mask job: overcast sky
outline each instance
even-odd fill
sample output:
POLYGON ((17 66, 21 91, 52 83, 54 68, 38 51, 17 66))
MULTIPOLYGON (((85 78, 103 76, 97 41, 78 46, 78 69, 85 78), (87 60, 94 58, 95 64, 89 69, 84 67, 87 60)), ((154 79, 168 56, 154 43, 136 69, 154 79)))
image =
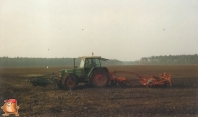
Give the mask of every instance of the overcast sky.
POLYGON ((128 61, 140 59, 142 57, 163 55, 198 54, 198 0, 0 0, 0 56, 17 57, 65 57, 69 57, 90 56, 93 51, 95 55, 111 59, 116 59, 124 61, 128 61))

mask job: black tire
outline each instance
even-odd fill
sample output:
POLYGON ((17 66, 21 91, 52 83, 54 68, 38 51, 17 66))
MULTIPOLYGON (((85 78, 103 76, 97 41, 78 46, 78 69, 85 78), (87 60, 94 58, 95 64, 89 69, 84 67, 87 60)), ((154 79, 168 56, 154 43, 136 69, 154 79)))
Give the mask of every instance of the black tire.
POLYGON ((168 87, 166 88, 171 87, 168 81, 165 81, 163 87, 168 87))
POLYGON ((153 88, 154 86, 152 82, 149 82, 147 85, 148 88, 153 88))
POLYGON ((121 88, 127 87, 125 82, 118 82, 118 86, 123 87, 121 88))
POLYGON ((77 84, 77 80, 75 76, 74 75, 70 75, 66 78, 65 83, 65 87, 66 85, 67 89, 75 89, 78 83, 77 84))
POLYGON ((129 87, 133 87, 134 82, 132 80, 128 80, 127 82, 126 80, 126 86, 129 87))
POLYGON ((109 82, 109 78, 106 72, 102 70, 96 70, 94 71, 93 72, 91 77, 92 81, 92 82, 95 87, 99 87, 98 88, 107 86, 109 82))

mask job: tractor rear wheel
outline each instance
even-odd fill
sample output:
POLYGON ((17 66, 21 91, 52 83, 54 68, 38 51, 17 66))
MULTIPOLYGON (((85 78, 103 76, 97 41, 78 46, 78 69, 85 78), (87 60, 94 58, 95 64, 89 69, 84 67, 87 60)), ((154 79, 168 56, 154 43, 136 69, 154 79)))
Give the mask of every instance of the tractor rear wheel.
POLYGON ((95 87, 105 87, 109 82, 109 77, 106 75, 108 74, 101 70, 95 70, 94 72, 93 70, 92 77, 92 82, 95 87))
POLYGON ((65 86, 69 89, 75 89, 77 85, 77 80, 75 76, 74 75, 70 75, 66 78, 65 82, 65 86))

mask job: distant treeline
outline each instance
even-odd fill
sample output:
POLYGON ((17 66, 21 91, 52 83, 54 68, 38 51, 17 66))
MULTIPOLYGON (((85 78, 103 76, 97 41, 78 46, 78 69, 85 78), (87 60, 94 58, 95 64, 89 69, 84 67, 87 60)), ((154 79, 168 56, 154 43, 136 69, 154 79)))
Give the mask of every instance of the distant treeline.
MULTIPOLYGON (((7 57, 0 57, 0 66, 70 66, 74 65, 74 59, 72 58, 36 58, 20 57, 13 58, 7 57)), ((108 60, 101 63, 104 65, 118 65, 122 64, 122 62, 117 60, 108 60)), ((82 59, 78 58, 76 60, 76 66, 78 66, 80 64, 80 60, 82 59)))
MULTIPOLYGON (((133 61, 121 61, 114 59, 109 60, 102 62, 102 65, 137 65, 142 64, 140 65, 149 64, 153 65, 172 64, 198 64, 198 55, 196 54, 192 55, 172 55, 166 56, 168 55, 160 56, 143 57, 139 60, 133 61)), ((74 62, 73 58, 37 58, 19 57, 12 58, 8 57, 0 57, 0 66, 71 66, 75 63, 74 62)), ((77 67, 80 63, 81 58, 77 58, 76 61, 76 65, 77 67)))
POLYGON ((192 55, 173 55, 165 56, 167 55, 163 56, 155 56, 147 57, 143 57, 139 60, 131 62, 133 64, 198 64, 198 55, 196 54, 192 55))

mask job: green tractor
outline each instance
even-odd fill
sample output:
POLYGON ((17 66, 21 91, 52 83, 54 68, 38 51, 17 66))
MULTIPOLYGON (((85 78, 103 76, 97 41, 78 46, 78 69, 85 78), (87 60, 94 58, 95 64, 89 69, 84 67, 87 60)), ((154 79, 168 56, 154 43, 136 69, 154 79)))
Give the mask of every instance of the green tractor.
POLYGON ((57 84, 59 88, 63 88, 72 89, 77 88, 75 87, 79 84, 77 83, 84 83, 85 85, 89 85, 97 87, 104 87, 109 84, 110 79, 109 72, 107 68, 101 66, 101 61, 104 61, 109 59, 102 58, 99 56, 86 56, 81 58, 80 66, 77 68, 75 65, 75 58, 74 61, 74 69, 64 69, 59 71, 60 73, 60 79, 57 84))

